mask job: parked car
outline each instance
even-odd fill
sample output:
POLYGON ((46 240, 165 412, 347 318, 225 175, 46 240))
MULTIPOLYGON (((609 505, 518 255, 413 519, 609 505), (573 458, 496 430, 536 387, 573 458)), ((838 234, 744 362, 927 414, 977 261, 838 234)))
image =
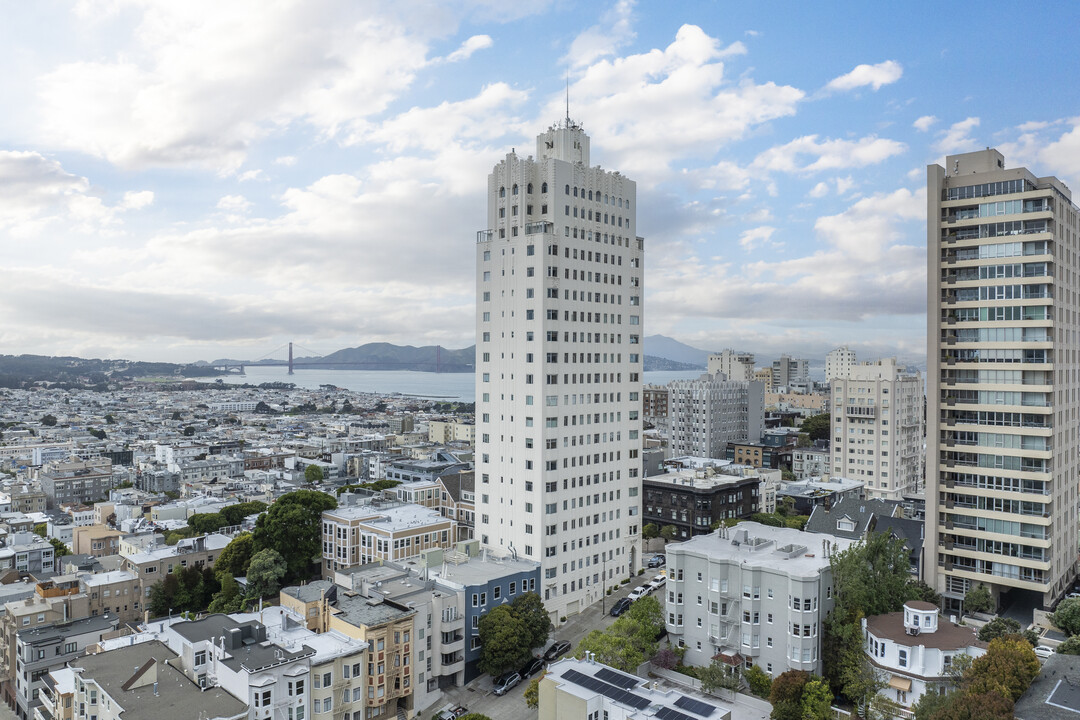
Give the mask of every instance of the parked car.
POLYGON ((656 576, 650 581, 649 585, 654 589, 659 589, 663 587, 666 582, 666 576, 661 574, 656 576))
POLYGON ((633 602, 629 597, 625 597, 616 602, 611 609, 610 615, 614 617, 618 617, 629 609, 633 602))
POLYGON ((519 673, 523 679, 528 678, 537 672, 543 669, 544 665, 544 661, 540 658, 532 657, 519 671, 519 673))
POLYGON ((1073 591, 1075 592, 1070 592, 1066 594, 1065 598, 1068 599, 1075 599, 1080 598, 1080 592, 1077 592, 1073 591))
POLYGON ((666 555, 655 555, 648 560, 647 567, 653 569, 661 567, 666 565, 666 555))
POLYGON ((550 646, 544 655, 544 660, 550 662, 557 659, 566 653, 571 649, 571 643, 567 641, 558 641, 550 646))
POLYGON ((1039 645, 1034 648, 1034 652, 1038 658, 1045 660, 1055 653, 1054 649, 1043 645, 1039 645))
POLYGON ((495 678, 495 695, 505 695, 513 687, 521 681, 521 675, 514 673, 508 673, 499 677, 495 678))
POLYGON ((652 588, 646 584, 638 587, 631 591, 627 597, 630 601, 635 601, 648 594, 652 588))
POLYGON ((468 712, 464 706, 456 706, 448 705, 436 716, 436 720, 455 720, 468 712))

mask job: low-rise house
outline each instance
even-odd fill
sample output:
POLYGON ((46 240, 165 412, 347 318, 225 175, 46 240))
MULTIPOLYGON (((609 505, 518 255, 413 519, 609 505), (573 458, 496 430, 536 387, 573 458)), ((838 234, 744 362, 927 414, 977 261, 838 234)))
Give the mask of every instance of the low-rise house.
POLYGON ((869 617, 862 620, 865 642, 864 651, 872 665, 888 675, 887 686, 878 692, 909 710, 926 692, 943 693, 953 683, 947 672, 958 655, 977 657, 985 654, 988 645, 978 639, 974 628, 941 621, 939 608, 931 603, 920 601, 907 601, 902 611, 869 617))
POLYGON ((122 554, 124 569, 137 575, 147 589, 156 581, 175 569, 190 567, 212 567, 215 560, 230 541, 229 537, 216 533, 203 536, 181 539, 176 545, 152 546, 140 552, 129 554, 122 554))
POLYGON ((411 504, 369 501, 362 504, 325 511, 322 515, 323 533, 323 577, 330 577, 336 571, 377 561, 400 561, 419 556, 422 552, 437 548, 450 548, 457 540, 457 521, 444 516, 437 510, 411 504))

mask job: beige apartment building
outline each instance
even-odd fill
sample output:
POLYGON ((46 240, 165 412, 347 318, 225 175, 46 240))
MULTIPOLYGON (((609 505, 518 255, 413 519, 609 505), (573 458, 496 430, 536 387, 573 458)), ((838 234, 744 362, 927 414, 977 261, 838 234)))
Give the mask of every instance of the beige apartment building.
POLYGON ((959 610, 965 593, 981 582, 987 585, 1001 606, 1022 600, 1047 609, 1070 588, 1077 571, 1078 318, 1077 314, 1078 228, 1080 216, 1067 187, 1055 177, 1037 177, 1025 168, 1008 168, 1000 151, 987 150, 946 157, 946 166, 928 165, 928 267, 927 476, 926 513, 927 581, 944 594, 947 610, 959 610))
POLYGON ((433 443, 444 444, 455 442, 463 442, 471 445, 475 443, 476 427, 474 423, 463 422, 458 420, 446 421, 439 421, 433 420, 428 422, 428 440, 433 443))
POLYGON ((901 500, 904 495, 916 492, 922 483, 923 399, 922 379, 918 372, 907 372, 897 366, 895 358, 852 365, 846 375, 832 380, 832 436, 830 465, 832 474, 864 483, 867 499, 901 500))
POLYGON ((340 507, 323 513, 323 560, 322 571, 323 577, 332 578, 336 571, 378 561, 403 561, 417 556, 427 550, 438 548, 451 548, 457 541, 457 521, 442 515, 439 510, 410 504, 385 503, 378 505, 367 505, 340 507))
POLYGON ((72 549, 75 554, 84 554, 96 557, 120 554, 120 544, 121 532, 103 525, 91 525, 73 528, 72 549))
POLYGON ((708 374, 722 373, 730 380, 750 382, 755 380, 755 372, 754 367, 755 357, 753 353, 735 351, 730 349, 726 349, 719 353, 712 354, 708 356, 707 370, 708 374))

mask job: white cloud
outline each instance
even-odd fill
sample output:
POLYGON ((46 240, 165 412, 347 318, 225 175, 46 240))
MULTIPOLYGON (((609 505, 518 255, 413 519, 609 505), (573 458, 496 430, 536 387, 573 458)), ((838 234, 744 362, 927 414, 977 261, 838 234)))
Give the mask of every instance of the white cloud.
MULTIPOLYGON (((67 172, 59 163, 36 152, 20 151, 0 151, 0 231, 11 237, 27 238, 40 236, 49 228, 50 236, 61 227, 81 233, 96 231, 117 223, 116 211, 141 207, 153 200, 153 193, 127 193, 116 208, 110 208, 93 192, 87 179, 67 172)), ((11 262, 11 254, 29 250, 26 246, 12 244, 6 250, 5 262, 11 262)), ((57 239, 53 238, 53 249, 57 247, 57 239)))
POLYGON ((894 83, 901 78, 903 71, 902 66, 894 60, 888 60, 875 65, 861 64, 849 72, 833 79, 826 85, 825 90, 840 92, 852 90, 857 88, 869 86, 875 91, 886 85, 894 83))
POLYGON ((925 132, 929 130, 931 126, 937 122, 938 118, 932 115, 926 115, 918 118, 913 122, 912 126, 917 130, 921 132, 925 132))
POLYGON ((468 59, 474 53, 479 50, 490 48, 493 44, 493 39, 488 35, 474 35, 465 40, 458 49, 446 56, 445 62, 454 63, 468 59))
POLYGON ((262 169, 253 169, 251 170, 245 171, 236 176, 239 182, 248 182, 259 178, 262 173, 262 169))
MULTIPOLYGON (((669 166, 679 158, 690 157, 709 162, 723 145, 744 136, 748 131, 769 121, 794 114, 805 93, 798 89, 769 82, 759 84, 746 77, 737 83, 726 81, 722 58, 744 49, 741 44, 725 47, 696 26, 683 25, 667 48, 610 59, 601 59, 583 70, 571 87, 572 116, 585 118, 584 125, 593 137, 603 138, 603 163, 639 178, 639 183, 662 181, 669 166)), ((563 115, 561 94, 552 98, 541 118, 545 122, 563 115)))
POLYGON ((633 10, 636 4, 635 0, 617 0, 614 6, 605 13, 601 19, 601 23, 590 27, 578 34, 571 43, 570 47, 563 61, 573 68, 579 68, 593 63, 601 58, 612 55, 636 37, 633 28, 633 10))
MULTIPOLYGON (((327 137, 347 138, 410 86, 419 71, 430 63, 426 57, 431 35, 454 31, 456 19, 436 10, 426 23, 405 23, 391 14, 374 14, 369 6, 345 2, 303 3, 267 3, 255 0, 221 3, 193 0, 181 3, 130 4, 127 9, 136 19, 128 36, 114 40, 114 55, 62 63, 38 79, 40 136, 49 143, 99 156, 128 168, 156 165, 194 164, 218 168, 236 168, 242 163, 251 144, 289 125, 302 122, 327 137)), ((460 52, 472 52, 484 43, 472 38, 460 52)))
POLYGON ((783 145, 773 147, 759 154, 752 163, 752 167, 767 171, 810 174, 826 170, 866 166, 879 163, 906 150, 906 146, 901 142, 869 135, 856 141, 833 139, 819 140, 816 134, 795 139, 783 145), (817 158, 809 164, 800 164, 799 159, 802 155, 817 158))
POLYGON ((154 202, 155 194, 151 191, 130 191, 125 193, 119 207, 126 210, 137 210, 149 206, 154 202))
POLYGON ((777 229, 774 227, 766 226, 761 226, 741 232, 739 239, 739 243, 748 253, 760 247, 773 244, 770 239, 777 229))
POLYGON ((228 195, 220 198, 216 206, 219 209, 231 212, 243 212, 247 210, 251 207, 252 203, 241 195, 228 195))
POLYGON ((273 161, 275 165, 278 165, 287 167, 291 167, 295 165, 298 159, 296 156, 288 155, 278 157, 273 161))
POLYGON ((855 185, 855 181, 851 175, 844 178, 835 178, 837 196, 838 195, 844 195, 855 185))
POLYGON ((943 154, 969 152, 979 149, 979 142, 968 136, 970 132, 979 126, 981 120, 977 117, 969 117, 964 120, 952 124, 948 130, 942 132, 941 136, 935 144, 935 150, 943 154))
POLYGON ((808 196, 815 198, 821 198, 828 194, 829 190, 829 186, 826 182, 822 181, 816 184, 808 193, 808 196))

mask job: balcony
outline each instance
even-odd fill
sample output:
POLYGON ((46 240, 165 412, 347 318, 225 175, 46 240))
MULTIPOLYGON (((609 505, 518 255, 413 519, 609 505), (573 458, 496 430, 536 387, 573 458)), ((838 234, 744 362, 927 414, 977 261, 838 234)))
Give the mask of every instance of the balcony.
POLYGON ((444 632, 447 632, 459 630, 463 630, 465 623, 465 616, 462 614, 449 619, 443 618, 441 622, 441 626, 444 632))
POLYGON ((845 415, 850 418, 871 419, 876 417, 876 406, 847 405, 845 409, 845 415))
POLYGON ((465 637, 463 633, 443 633, 440 642, 440 651, 445 654, 452 654, 463 650, 465 637))
POLYGON ((464 651, 456 653, 441 655, 441 670, 440 675, 444 675, 453 674, 464 670, 464 651))

